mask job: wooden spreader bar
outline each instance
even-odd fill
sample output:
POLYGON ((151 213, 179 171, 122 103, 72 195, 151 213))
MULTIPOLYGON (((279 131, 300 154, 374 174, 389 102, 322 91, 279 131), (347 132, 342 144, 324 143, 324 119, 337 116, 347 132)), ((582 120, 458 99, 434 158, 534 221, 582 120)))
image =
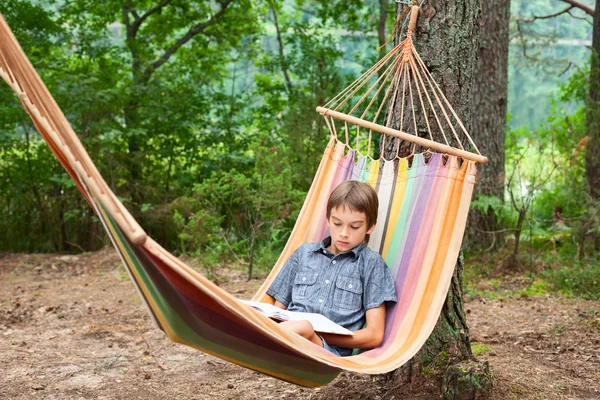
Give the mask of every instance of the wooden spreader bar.
POLYGON ((487 157, 464 150, 458 149, 453 147, 397 130, 343 113, 322 107, 317 107, 316 110, 320 115, 328 116, 374 131, 414 143, 425 148, 429 148, 436 151, 443 153, 460 157, 468 160, 472 160, 485 165, 488 161, 487 157))

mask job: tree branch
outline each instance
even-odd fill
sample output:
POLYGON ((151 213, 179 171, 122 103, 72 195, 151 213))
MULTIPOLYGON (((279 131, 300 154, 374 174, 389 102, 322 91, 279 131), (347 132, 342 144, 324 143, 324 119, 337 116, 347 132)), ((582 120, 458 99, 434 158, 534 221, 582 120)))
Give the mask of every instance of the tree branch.
POLYGON ((589 24, 589 25, 593 25, 593 17, 592 20, 591 22, 590 19, 584 16, 584 17, 574 15, 570 10, 568 13, 572 18, 582 20, 589 24))
POLYGON ((145 79, 149 79, 153 72, 159 68, 169 60, 169 59, 177 50, 188 42, 197 35, 204 32, 207 28, 213 25, 223 16, 227 9, 227 7, 235 0, 218 1, 222 8, 206 22, 199 23, 190 28, 187 32, 170 47, 166 49, 162 56, 148 66, 144 72, 145 79))
POLYGON ((522 19, 518 19, 516 20, 517 26, 517 36, 518 36, 521 43, 522 51, 524 57, 531 60, 535 60, 535 57, 530 56, 527 52, 527 42, 522 28, 521 23, 526 21, 520 20, 522 19))
POLYGON ((575 8, 582 10, 593 17, 595 11, 589 7, 578 2, 574 0, 560 0, 571 5, 563 10, 551 14, 539 16, 534 16, 530 18, 517 18, 516 20, 518 29, 520 35, 522 35, 520 23, 531 23, 537 20, 551 19, 566 13, 572 17, 578 19, 583 19, 587 21, 587 19, 585 18, 574 16, 571 11, 575 8))
POLYGON ((526 18, 528 19, 522 18, 518 18, 517 21, 524 22, 529 22, 527 23, 533 22, 539 19, 548 19, 556 17, 569 12, 569 11, 575 7, 575 6, 572 5, 561 11, 552 14, 541 16, 534 16, 531 18, 526 18))
POLYGON ((135 20, 132 25, 130 18, 130 14, 132 11, 131 4, 127 1, 123 3, 122 9, 123 21, 125 25, 126 29, 126 40, 127 46, 131 52, 132 62, 132 69, 134 80, 136 80, 141 66, 141 60, 140 55, 135 42, 135 36, 137 32, 134 28, 135 20))
POLYGON ((287 89, 291 97, 294 93, 292 83, 287 70, 285 63, 284 47, 280 29, 278 22, 277 14, 273 5, 272 4, 270 8, 274 18, 274 23, 276 28, 278 44, 279 44, 280 66, 284 75, 286 82, 287 89))
POLYGON ((580 9, 585 12, 589 15, 593 17, 594 15, 594 9, 579 2, 580 1, 572 0, 561 0, 564 2, 576 8, 580 9))
POLYGON ((227 238, 225 232, 221 229, 219 233, 219 236, 223 239, 231 253, 241 265, 247 265, 249 264, 245 262, 240 259, 235 251, 234 251, 227 238))
POLYGON ((162 0, 161 2, 149 10, 140 17, 139 17, 135 14, 136 20, 134 24, 136 31, 138 30, 141 25, 144 21, 146 19, 151 15, 159 11, 164 7, 169 4, 172 0, 162 0))

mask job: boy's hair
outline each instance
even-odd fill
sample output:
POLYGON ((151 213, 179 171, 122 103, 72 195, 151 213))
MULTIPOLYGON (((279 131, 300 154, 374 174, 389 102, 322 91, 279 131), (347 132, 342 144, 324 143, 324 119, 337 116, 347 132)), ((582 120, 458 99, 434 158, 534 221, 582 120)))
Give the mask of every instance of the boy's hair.
POLYGON ((342 183, 335 188, 331 194, 327 203, 326 215, 328 220, 330 218, 332 209, 340 207, 349 207, 352 211, 365 213, 367 226, 369 229, 377 222, 378 208, 379 204, 376 192, 369 184, 353 180, 349 180, 342 183))

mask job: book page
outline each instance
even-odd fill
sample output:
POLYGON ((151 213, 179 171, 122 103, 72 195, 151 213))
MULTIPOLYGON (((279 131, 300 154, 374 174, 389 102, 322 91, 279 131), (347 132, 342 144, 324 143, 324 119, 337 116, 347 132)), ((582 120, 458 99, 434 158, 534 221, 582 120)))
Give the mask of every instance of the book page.
POLYGON ((291 312, 293 311, 284 310, 270 304, 259 302, 240 300, 258 311, 271 318, 282 321, 297 320, 306 320, 310 322, 316 332, 320 332, 347 335, 353 335, 353 332, 335 323, 321 314, 313 313, 291 312))

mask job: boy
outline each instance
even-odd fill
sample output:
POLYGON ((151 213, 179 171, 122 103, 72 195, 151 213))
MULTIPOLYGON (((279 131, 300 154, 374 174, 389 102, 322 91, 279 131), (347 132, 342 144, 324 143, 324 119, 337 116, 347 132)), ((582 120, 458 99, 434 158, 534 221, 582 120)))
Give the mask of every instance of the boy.
POLYGON ((369 235, 375 228, 378 210, 378 200, 376 192, 370 185, 356 181, 346 181, 336 187, 329 197, 326 213, 330 236, 317 243, 305 244, 297 249, 286 263, 267 291, 268 295, 275 299, 275 306, 292 311, 319 313, 355 333, 351 336, 328 334, 316 334, 308 321, 288 321, 281 324, 283 328, 290 330, 339 356, 351 355, 354 348, 372 348, 380 346, 384 337, 386 303, 393 303, 397 301, 393 279, 382 257, 365 246, 369 235))

